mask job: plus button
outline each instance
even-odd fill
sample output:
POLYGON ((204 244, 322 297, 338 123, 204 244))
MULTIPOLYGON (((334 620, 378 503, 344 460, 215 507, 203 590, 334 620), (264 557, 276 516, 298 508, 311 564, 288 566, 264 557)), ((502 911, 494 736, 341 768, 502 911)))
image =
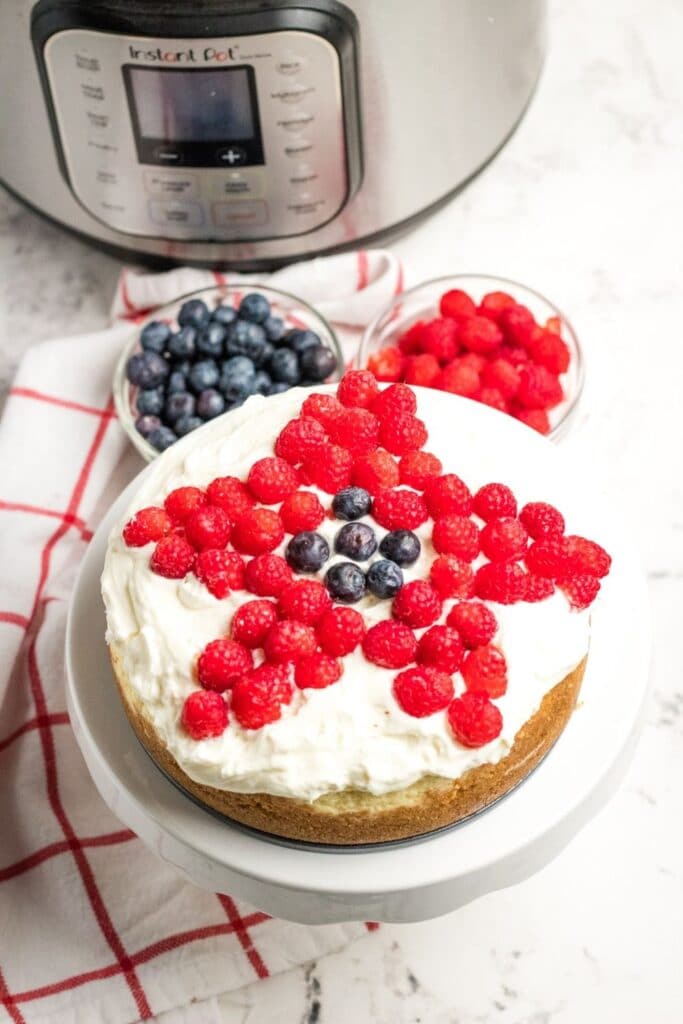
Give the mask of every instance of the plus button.
POLYGON ((219 151, 219 159, 223 162, 232 166, 240 165, 246 162, 246 153, 240 146, 230 146, 219 151))

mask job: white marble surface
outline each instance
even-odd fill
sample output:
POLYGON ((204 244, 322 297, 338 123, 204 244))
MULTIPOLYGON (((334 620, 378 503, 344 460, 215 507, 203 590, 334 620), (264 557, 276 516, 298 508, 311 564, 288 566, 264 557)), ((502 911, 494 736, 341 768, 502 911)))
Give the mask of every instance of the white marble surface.
MULTIPOLYGON (((589 469, 612 496, 616 515, 630 523, 651 583, 655 645, 651 695, 643 736, 627 781, 609 806, 550 867, 518 887, 491 895, 455 914, 424 925, 388 926, 326 961, 250 987, 224 1004, 215 1019, 247 1024, 289 1021, 305 1024, 418 1024, 600 1024, 604 1022, 678 1024, 683 1018, 683 799, 683 690, 679 634, 683 592, 683 487, 680 469, 683 293, 683 60, 683 4, 678 0, 555 0, 552 9, 552 46, 540 89, 521 128, 499 158, 452 204, 394 247, 406 263, 409 282, 449 270, 503 273, 538 287, 570 313, 588 352, 591 384, 587 419, 579 445, 589 469)), ((39 338, 93 328, 104 323, 119 265, 62 235, 4 196, 0 198, 0 378, 9 380, 23 349, 39 338)))

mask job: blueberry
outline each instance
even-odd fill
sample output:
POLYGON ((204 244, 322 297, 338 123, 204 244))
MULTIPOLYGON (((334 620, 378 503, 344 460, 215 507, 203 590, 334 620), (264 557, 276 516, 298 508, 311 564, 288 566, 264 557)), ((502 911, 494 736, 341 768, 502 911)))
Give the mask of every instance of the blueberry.
POLYGON ((325 577, 325 584, 331 596, 337 601, 349 604, 357 601, 365 594, 366 582, 365 574, 359 567, 351 562, 340 562, 331 566, 325 577))
POLYGON ((242 300, 239 307, 239 315, 242 319, 259 324, 263 323, 269 316, 271 311, 270 304, 263 294, 255 292, 246 295, 242 300))
POLYGON ((411 531, 402 529, 391 532, 385 535, 379 546, 380 553, 400 566, 412 565, 419 557, 421 546, 418 537, 411 531))
POLYGON ((176 433, 168 427, 164 426, 160 426, 154 430, 148 435, 147 439, 152 446, 160 452, 170 447, 177 439, 176 433))
POLYGON ((242 355, 254 359, 261 359, 264 348, 267 340, 263 329, 260 325, 243 320, 236 320, 232 326, 227 331, 225 343, 225 351, 228 356, 242 355))
POLYGON ((330 554, 329 545, 323 536, 313 531, 303 531, 292 537, 285 550, 285 557, 288 563, 296 572, 317 572, 328 559, 330 554))
POLYGON ((220 305, 215 308, 211 314, 211 320, 214 322, 219 323, 226 327, 234 322, 237 318, 237 312, 232 306, 226 305, 220 305))
POLYGON ((187 377, 193 365, 193 360, 189 359, 171 359, 170 364, 171 372, 178 372, 187 377))
POLYGON ((372 498, 368 491, 359 487, 348 487, 337 492, 332 501, 332 507, 336 518, 352 521, 370 513, 372 505, 372 498))
POLYGON ((168 342, 167 349, 169 353, 173 358, 181 360, 190 359, 195 355, 197 330, 193 327, 188 325, 183 327, 177 332, 172 334, 168 342))
POLYGON ((166 394, 169 395, 174 393, 186 391, 187 389, 187 376, 178 370, 173 370, 168 377, 166 387, 166 394))
POLYGON ((284 337, 286 329, 284 321, 279 317, 271 315, 266 318, 262 325, 267 338, 270 342, 277 343, 284 337))
POLYGON ((255 375, 253 385, 255 394, 260 394, 265 395, 269 394, 269 389, 272 385, 272 380, 269 374, 262 370, 258 370, 255 375))
POLYGON ((154 430, 162 426, 161 421, 157 415, 142 415, 135 420, 135 427, 137 431, 141 436, 146 437, 154 430))
POLYGON ((223 353, 223 345, 225 337, 225 328, 220 324, 215 322, 211 322, 202 328, 197 337, 196 342, 196 351, 201 355, 214 358, 219 358, 223 353))
POLYGON ((294 352, 286 348, 282 348, 275 351, 268 364, 268 370, 273 380, 285 383, 291 386, 299 383, 300 377, 298 362, 297 358, 294 352))
POLYGON ((285 382, 273 382, 270 386, 266 392, 268 396, 279 394, 287 391, 290 389, 290 385, 285 382))
POLYGON ((191 326, 195 328, 200 328, 208 322, 210 314, 209 310, 205 302, 200 299, 191 299, 182 304, 177 317, 178 322, 180 326, 191 326))
POLYGON ((396 563, 387 559, 380 559, 372 564, 367 573, 367 587, 374 595, 380 598, 390 598, 395 596, 403 585, 403 573, 396 563))
POLYGON ((158 387, 164 382, 169 372, 168 364, 164 358, 155 352, 143 351, 130 357, 126 365, 126 375, 129 382, 145 390, 158 387))
POLYGON ((165 323, 158 321, 151 321, 142 330, 140 336, 140 344, 143 350, 155 352, 159 354, 163 354, 171 334, 170 327, 165 323))
POLYGON ((186 391, 172 393, 166 401, 164 413, 164 418, 167 423, 172 426, 182 416, 191 416, 195 414, 196 401, 193 395, 186 391))
POLYGON ((229 404, 240 403, 254 393, 255 375, 254 365, 246 356, 234 356, 222 364, 219 382, 219 388, 229 404))
POLYGON ((301 375, 317 383, 325 380, 337 367, 337 358, 331 350, 322 345, 307 348, 301 355, 300 359, 301 375))
POLYGON ((159 416, 164 406, 165 395, 163 387, 148 389, 138 390, 135 401, 136 408, 139 413, 143 415, 148 415, 159 416))
POLYGON ((300 356, 309 349, 321 346, 321 339, 315 332, 308 330, 295 329, 288 332, 283 340, 283 344, 300 356))
POLYGON ((219 415, 225 411, 226 404, 223 395, 218 391, 212 388, 208 388, 200 393, 197 400, 196 411, 198 416, 203 420, 211 419, 219 415))
POLYGON ((188 376, 188 381, 190 386, 196 394, 208 388, 212 388, 218 383, 220 374, 217 363, 211 359, 206 359, 198 362, 192 367, 188 376))
POLYGON ((369 525, 356 522, 350 522, 340 529, 335 538, 334 546, 336 552, 354 560, 360 562, 368 560, 377 549, 377 539, 374 531, 369 525))
POLYGON ((203 420, 197 416, 181 416, 176 421, 174 425, 174 432, 180 437, 182 437, 194 430, 203 425, 203 420))

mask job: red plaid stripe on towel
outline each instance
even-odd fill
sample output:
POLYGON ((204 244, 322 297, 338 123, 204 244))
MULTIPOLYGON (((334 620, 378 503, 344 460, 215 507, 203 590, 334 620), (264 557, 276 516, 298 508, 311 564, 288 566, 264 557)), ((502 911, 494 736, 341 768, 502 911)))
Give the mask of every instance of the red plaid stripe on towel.
MULTIPOLYGON (((103 332, 37 345, 24 358, 0 425, 0 773, 0 1019, 22 1024, 122 1024, 187 1006, 184 1022, 208 1020, 200 1002, 338 949, 367 930, 362 924, 311 928, 273 919, 227 896, 205 893, 184 882, 115 819, 92 785, 69 725, 64 696, 63 649, 68 599, 83 552, 104 512, 141 465, 115 419, 110 393, 113 368, 123 343, 141 313, 217 280, 212 273, 183 269, 160 275, 123 273, 114 304, 115 325, 103 332)), ((328 258, 287 268, 270 277, 270 281, 315 303, 338 327, 350 354, 359 331, 401 287, 397 260, 382 251, 328 258)))

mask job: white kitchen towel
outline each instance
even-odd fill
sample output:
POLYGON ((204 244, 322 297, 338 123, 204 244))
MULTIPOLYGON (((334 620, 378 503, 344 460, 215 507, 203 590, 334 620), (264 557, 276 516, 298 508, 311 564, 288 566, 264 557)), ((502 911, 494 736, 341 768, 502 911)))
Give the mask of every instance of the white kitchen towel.
MULTIPOLYGON (((111 396, 112 373, 119 351, 143 313, 196 288, 231 279, 247 284, 251 279, 180 268, 163 274, 123 272, 113 305, 114 323, 105 331, 44 343, 31 349, 24 358, 0 423, 0 876, 0 1019, 27 1024, 124 1024, 184 1007, 183 1021, 207 1021, 215 996, 337 949, 374 926, 361 924, 307 927, 273 919, 227 895, 213 896, 184 882, 115 819, 94 788, 74 740, 65 708, 63 654, 67 602, 84 549, 107 508, 141 465, 115 418, 111 396)), ((400 264, 389 253, 377 251, 321 259, 280 270, 268 280, 316 304, 339 330, 349 359, 361 329, 401 288, 400 264)))

